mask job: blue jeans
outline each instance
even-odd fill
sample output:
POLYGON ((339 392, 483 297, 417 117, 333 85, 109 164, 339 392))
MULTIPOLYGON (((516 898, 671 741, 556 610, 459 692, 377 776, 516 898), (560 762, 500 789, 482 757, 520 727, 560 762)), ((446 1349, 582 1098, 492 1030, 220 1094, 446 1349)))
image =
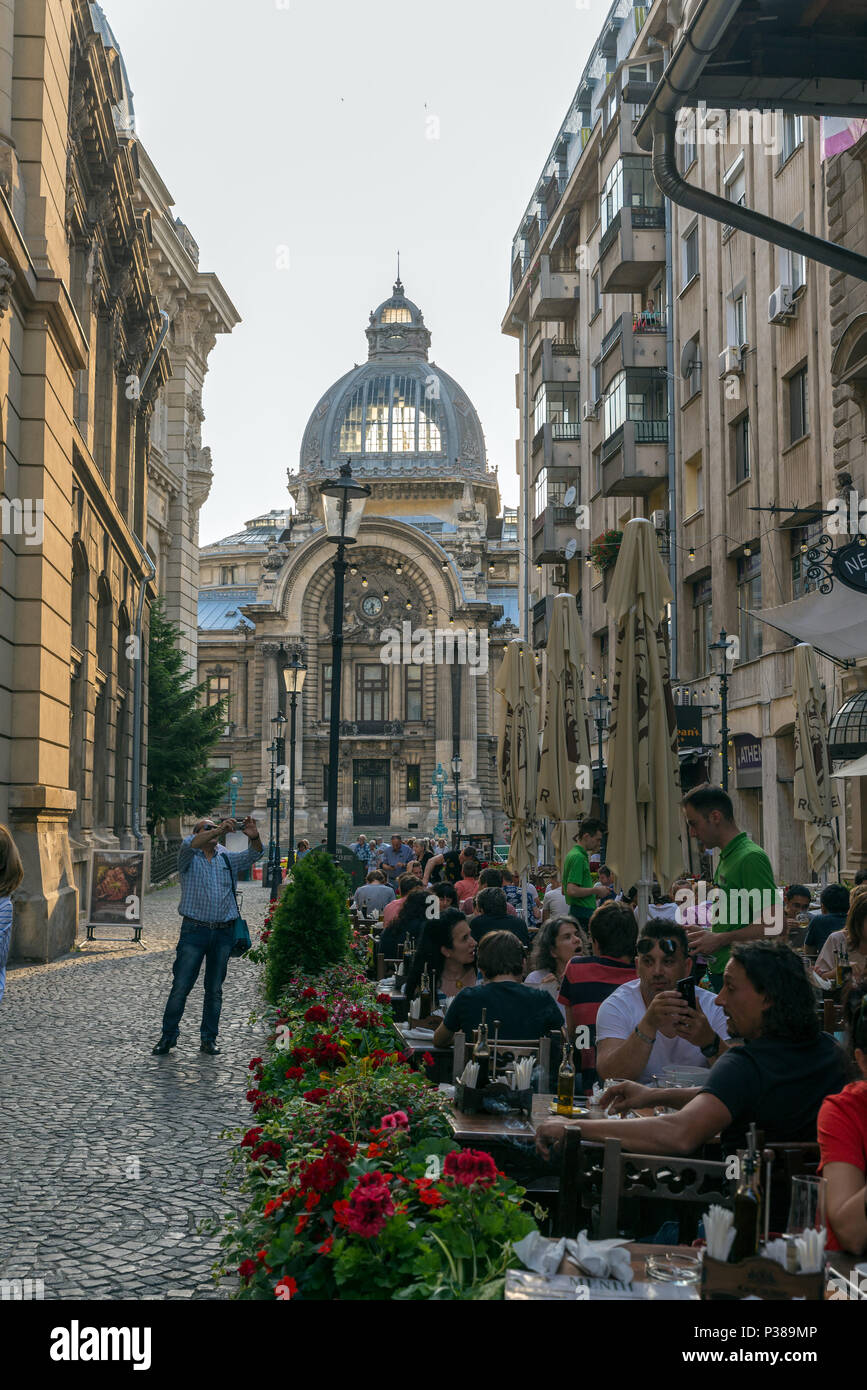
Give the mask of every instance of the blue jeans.
POLYGON ((180 1021, 183 1015, 187 998, 199 975, 202 961, 206 960, 201 1036, 202 1042, 216 1042, 218 1031, 222 1000, 222 985, 226 975, 233 938, 233 922, 217 927, 202 926, 184 917, 173 967, 173 985, 167 1002, 162 1025, 162 1035, 173 1043, 177 1041, 180 1021))

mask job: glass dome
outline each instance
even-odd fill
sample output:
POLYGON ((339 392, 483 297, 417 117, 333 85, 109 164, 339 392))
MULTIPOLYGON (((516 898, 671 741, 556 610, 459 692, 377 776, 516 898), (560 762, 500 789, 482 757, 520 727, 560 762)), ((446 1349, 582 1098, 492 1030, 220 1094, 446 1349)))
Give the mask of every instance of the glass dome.
POLYGON ((855 693, 835 714, 830 725, 828 745, 829 757, 833 759, 855 759, 867 754, 867 690, 855 693))

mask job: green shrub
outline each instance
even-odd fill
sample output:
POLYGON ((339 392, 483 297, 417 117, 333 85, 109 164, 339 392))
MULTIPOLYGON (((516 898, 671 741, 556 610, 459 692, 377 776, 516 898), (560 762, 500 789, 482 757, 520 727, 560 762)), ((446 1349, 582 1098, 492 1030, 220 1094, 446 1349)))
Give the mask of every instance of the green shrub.
POLYGON ((285 889, 273 914, 265 973, 265 992, 270 1003, 277 1004, 295 973, 316 974, 344 960, 350 944, 351 931, 347 900, 351 885, 348 877, 324 851, 309 852, 294 867, 292 880, 285 889))

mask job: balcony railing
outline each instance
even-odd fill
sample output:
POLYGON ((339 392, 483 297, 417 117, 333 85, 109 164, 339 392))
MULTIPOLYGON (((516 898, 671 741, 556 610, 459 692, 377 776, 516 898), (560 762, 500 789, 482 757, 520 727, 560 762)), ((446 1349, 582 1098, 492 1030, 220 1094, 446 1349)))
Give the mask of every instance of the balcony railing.
POLYGON ((554 338, 551 342, 551 349, 554 356, 578 356, 579 352, 578 345, 573 339, 563 338, 554 338))
POLYGON ((567 525, 574 524, 576 512, 574 507, 569 507, 561 505, 554 505, 552 509, 553 517, 553 521, 555 525, 567 525))
POLYGON ((580 422, 555 422, 552 426, 552 433, 554 441, 571 440, 580 440, 581 436, 581 426, 580 422))
POLYGON ((603 443, 601 449, 601 460, 604 462, 622 447, 623 437, 623 425, 620 425, 603 443))
POLYGON ((634 206, 630 209, 633 228, 663 228, 665 224, 665 211, 663 206, 634 206))
POLYGON ((614 216, 600 239, 599 248, 599 258, 602 258, 613 243, 619 231, 621 223, 621 214, 619 210, 614 216))
POLYGON ((634 437, 636 443, 654 443, 668 441, 668 422, 665 418, 660 420, 652 419, 634 421, 634 437))
POLYGON ((604 357, 614 344, 621 337, 622 331, 622 316, 618 316, 616 322, 603 337, 600 350, 600 358, 604 357))
POLYGON ((667 327, 665 310, 643 310, 633 315, 633 333, 664 333, 667 327))
POLYGON ((398 721, 362 721, 352 722, 342 721, 339 727, 340 737, 354 737, 366 735, 372 735, 396 737, 402 737, 404 733, 404 724, 398 721))

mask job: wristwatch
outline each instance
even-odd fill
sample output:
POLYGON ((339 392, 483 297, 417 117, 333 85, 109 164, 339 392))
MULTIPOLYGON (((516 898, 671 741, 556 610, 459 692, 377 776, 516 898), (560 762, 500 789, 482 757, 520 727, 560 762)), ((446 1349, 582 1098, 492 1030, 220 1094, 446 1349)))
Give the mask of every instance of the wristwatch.
POLYGON ((703 1056, 709 1059, 713 1058, 718 1054, 720 1046, 720 1039, 718 1035, 715 1035, 713 1041, 700 1049, 703 1056))
POLYGON ((637 1026, 634 1028, 634 1032, 646 1045, 653 1046, 655 1043, 655 1037, 650 1037, 644 1033, 637 1026))

